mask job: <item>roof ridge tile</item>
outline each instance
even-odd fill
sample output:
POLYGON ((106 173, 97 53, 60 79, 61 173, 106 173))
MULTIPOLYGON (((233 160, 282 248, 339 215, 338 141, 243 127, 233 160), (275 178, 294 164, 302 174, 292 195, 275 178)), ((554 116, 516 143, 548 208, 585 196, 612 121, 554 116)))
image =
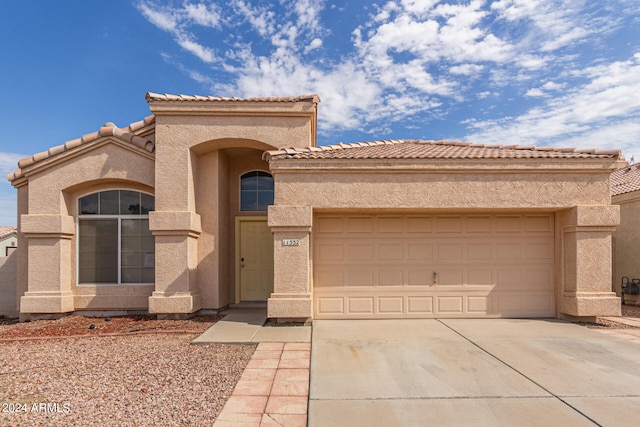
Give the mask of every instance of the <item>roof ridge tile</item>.
POLYGON ((316 94, 306 94, 295 96, 282 96, 278 97, 274 96, 241 98, 233 97, 214 96, 188 95, 180 94, 176 95, 164 93, 161 94, 152 92, 147 92, 145 98, 147 102, 160 101, 175 101, 198 102, 310 102, 319 103, 321 98, 316 94))
POLYGON ((124 128, 115 127, 112 123, 108 123, 101 127, 97 131, 85 134, 78 138, 67 141, 60 145, 54 146, 45 151, 37 153, 31 156, 20 159, 17 163, 19 169, 7 175, 7 178, 12 181, 24 175, 22 169, 35 164, 46 159, 53 157, 104 137, 113 137, 141 148, 149 152, 153 153, 155 149, 155 144, 152 139, 148 139, 134 134, 134 132, 155 122, 155 115, 150 115, 139 121, 132 123, 124 128))

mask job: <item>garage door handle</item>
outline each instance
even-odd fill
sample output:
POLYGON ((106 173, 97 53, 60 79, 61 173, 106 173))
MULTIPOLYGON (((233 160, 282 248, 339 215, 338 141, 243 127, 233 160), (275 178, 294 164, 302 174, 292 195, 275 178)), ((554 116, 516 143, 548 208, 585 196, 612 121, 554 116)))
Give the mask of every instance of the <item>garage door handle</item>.
POLYGON ((433 273, 433 285, 436 285, 437 283, 437 278, 438 274, 435 270, 433 273))

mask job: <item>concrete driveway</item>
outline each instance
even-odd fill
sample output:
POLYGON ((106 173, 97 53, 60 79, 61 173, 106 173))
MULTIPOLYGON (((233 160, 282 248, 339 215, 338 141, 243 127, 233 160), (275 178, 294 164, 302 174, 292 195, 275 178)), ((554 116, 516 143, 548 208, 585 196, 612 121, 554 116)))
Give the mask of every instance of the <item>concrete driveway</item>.
POLYGON ((342 426, 548 426, 552 425, 575 426, 640 426, 640 345, 576 325, 557 321, 500 319, 490 320, 465 319, 445 320, 412 320, 315 321, 313 326, 309 412, 309 427, 342 426))

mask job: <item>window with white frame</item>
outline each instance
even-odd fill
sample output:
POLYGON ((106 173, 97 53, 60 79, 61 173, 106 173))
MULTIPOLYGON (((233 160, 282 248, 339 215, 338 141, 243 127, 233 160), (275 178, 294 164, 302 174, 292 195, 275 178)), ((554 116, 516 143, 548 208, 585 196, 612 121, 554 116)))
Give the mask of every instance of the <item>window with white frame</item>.
POLYGON ((155 240, 149 229, 148 212, 154 210, 154 196, 136 191, 128 190, 108 190, 90 194, 80 198, 78 204, 78 284, 149 284, 155 282, 155 240))
POLYGON ((268 206, 274 204, 274 181, 272 175, 266 172, 260 171, 252 171, 242 175, 240 179, 240 211, 266 211, 268 206))

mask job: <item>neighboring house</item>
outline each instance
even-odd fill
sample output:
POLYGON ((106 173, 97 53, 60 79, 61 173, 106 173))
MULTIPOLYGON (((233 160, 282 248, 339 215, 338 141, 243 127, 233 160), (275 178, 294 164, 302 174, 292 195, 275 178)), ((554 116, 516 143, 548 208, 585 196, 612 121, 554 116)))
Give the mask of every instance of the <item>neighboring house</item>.
POLYGON ((17 276, 16 265, 16 259, 17 239, 17 231, 16 227, 10 226, 0 226, 0 317, 17 317, 16 274, 17 276))
POLYGON ((6 257, 17 248, 17 228, 13 226, 0 226, 0 257, 6 257))
POLYGON ((19 161, 19 169, 8 177, 18 192, 19 227, 17 292, 22 316, 88 310, 147 310, 160 316, 187 315, 202 309, 217 309, 244 301, 268 301, 268 316, 277 319, 444 317, 585 317, 620 314, 620 301, 611 290, 611 235, 619 221, 619 207, 610 205, 609 174, 624 163, 621 152, 473 144, 442 141, 382 141, 316 147, 317 96, 245 99, 157 94, 146 95, 152 115, 123 129, 109 123, 95 132, 19 161))
MULTIPOLYGON (((617 294, 621 296, 621 287, 624 277, 626 282, 634 283, 633 279, 637 279, 636 284, 640 284, 640 164, 634 164, 614 171, 611 176, 611 191, 612 203, 620 206, 621 223, 613 234, 614 240, 614 264, 613 287, 617 294)), ((624 294, 625 304, 640 304, 640 294, 624 294)))

